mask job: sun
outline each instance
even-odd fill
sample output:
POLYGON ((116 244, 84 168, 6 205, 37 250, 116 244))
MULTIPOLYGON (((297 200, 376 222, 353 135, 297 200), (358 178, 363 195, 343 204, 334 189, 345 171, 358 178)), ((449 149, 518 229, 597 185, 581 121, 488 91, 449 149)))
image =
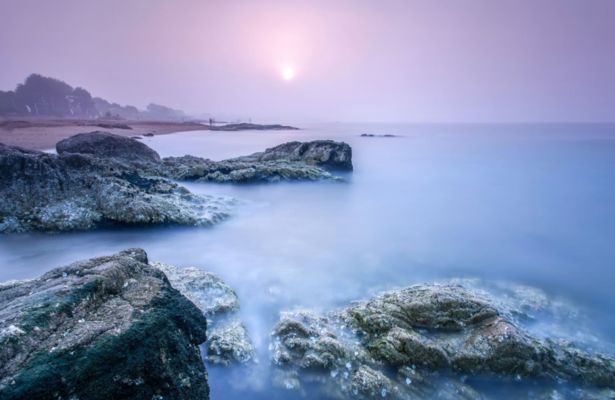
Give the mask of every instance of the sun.
POLYGON ((290 81, 294 79, 295 75, 295 69, 289 66, 287 66, 282 68, 281 73, 282 79, 286 81, 290 81))

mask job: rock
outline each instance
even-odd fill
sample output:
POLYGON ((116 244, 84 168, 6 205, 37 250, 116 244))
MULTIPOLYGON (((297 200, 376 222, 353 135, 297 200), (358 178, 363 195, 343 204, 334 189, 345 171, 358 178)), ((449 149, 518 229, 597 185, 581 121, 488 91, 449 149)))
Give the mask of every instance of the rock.
POLYGON ((0 399, 96 399, 126 398, 145 399, 164 398, 187 399, 207 399, 209 395, 207 375, 200 356, 199 345, 206 340, 206 319, 197 307, 171 286, 163 273, 147 264, 147 255, 142 249, 130 249, 114 255, 90 259, 52 270, 37 279, 0 285, 0 399))
POLYGON ((191 156, 169 157, 164 159, 165 170, 163 174, 170 178, 178 180, 224 183, 250 183, 288 181, 342 180, 323 169, 315 166, 285 160, 273 161, 256 161, 228 160, 216 162, 191 156))
POLYGON ((238 158, 240 160, 274 161, 285 160, 304 163, 333 170, 346 170, 350 171, 353 169, 352 160, 352 151, 350 146, 343 142, 337 142, 330 140, 316 140, 309 142, 299 142, 297 141, 285 143, 265 150, 264 152, 238 158))
POLYGON ((343 180, 328 170, 352 170, 352 154, 350 146, 346 144, 332 141, 313 141, 304 143, 298 142, 291 142, 280 145, 255 154, 217 162, 192 156, 170 157, 162 159, 164 166, 159 174, 178 180, 191 180, 224 183, 243 183, 289 181, 304 180, 308 181, 325 180, 343 180))
POLYGON ((117 129, 132 130, 132 127, 126 124, 122 123, 97 123, 99 124, 95 124, 95 126, 106 129, 117 129))
POLYGON ((209 338, 206 344, 206 360, 214 364, 230 365, 236 363, 246 363, 254 359, 254 347, 250 339, 245 325, 236 317, 228 320, 218 321, 214 322, 212 327, 209 331, 209 338))
POLYGON ((180 267, 158 262, 152 262, 151 265, 165 273, 165 274, 175 288, 188 298, 208 317, 228 313, 232 313, 238 311, 240 306, 238 298, 235 292, 232 288, 216 275, 202 270, 195 267, 180 267))
POLYGON ((99 157, 112 158, 133 162, 137 161, 142 162, 156 162, 160 161, 159 154, 144 144, 134 139, 105 132, 97 131, 95 132, 83 133, 75 135, 60 141, 56 144, 57 153, 61 155, 68 153, 91 154, 99 157))
POLYGON ((301 390, 305 385, 310 386, 316 384, 325 397, 339 399, 372 399, 378 397, 398 399, 437 398, 446 398, 457 399, 460 392, 469 393, 467 399, 478 399, 482 398, 478 393, 460 381, 449 377, 445 379, 434 376, 429 372, 400 367, 397 376, 390 376, 382 365, 359 340, 356 335, 336 313, 322 316, 307 311, 283 312, 272 334, 271 350, 273 363, 278 369, 274 375, 274 384, 288 389, 301 390))
POLYGON ((145 137, 151 137, 155 136, 154 133, 149 132, 142 135, 145 137))
POLYGON ((172 285, 193 302, 203 313, 208 319, 208 334, 209 338, 206 344, 206 360, 214 364, 230 365, 236 363, 246 363, 254 359, 254 347, 250 339, 246 328, 240 319, 238 314, 240 307, 239 300, 234 290, 220 278, 213 274, 194 267, 182 268, 162 263, 155 262, 150 265, 165 273, 172 285))
POLYGON ((85 230, 107 225, 210 225, 227 217, 232 200, 207 196, 197 196, 168 179, 181 180, 244 183, 307 180, 343 180, 325 169, 352 168, 350 146, 332 141, 292 142, 249 156, 217 162, 191 156, 171 157, 160 160, 158 154, 140 141, 103 132, 93 132, 76 135, 57 143, 58 156, 0 144, 0 232, 53 231, 85 230))
POLYGON ((465 285, 454 283, 416 285, 404 289, 391 291, 323 316, 307 312, 283 313, 272 334, 272 361, 293 379, 299 382, 317 382, 326 394, 337 393, 334 397, 350 398, 349 389, 356 396, 370 398, 381 389, 393 398, 480 398, 480 393, 461 381, 464 376, 489 377, 496 380, 537 379, 554 383, 565 381, 582 392, 591 393, 596 388, 615 389, 615 359, 603 354, 591 354, 567 342, 537 338, 519 326, 515 318, 523 316, 529 304, 536 312, 546 313, 553 306, 544 297, 525 287, 509 291, 504 300, 497 300, 486 290, 473 289, 475 282, 465 285), (392 377, 386 371, 396 371, 396 377, 392 377), (313 371, 319 371, 315 378, 313 371))
POLYGON ((372 134, 364 133, 359 136, 361 137, 373 137, 390 138, 399 137, 398 135, 388 134, 372 134))
POLYGON ((227 217, 231 201, 227 199, 194 195, 184 188, 166 179, 148 176, 138 172, 133 166, 115 158, 102 158, 89 154, 63 154, 59 156, 0 144, 0 233, 32 231, 59 231, 84 230, 106 225, 138 225, 159 224, 210 225, 227 217))
POLYGON ((238 123, 234 124, 230 124, 222 125, 217 126, 213 125, 209 127, 209 130, 216 131, 230 131, 253 130, 298 130, 299 128, 283 125, 275 124, 267 125, 248 123, 238 123))

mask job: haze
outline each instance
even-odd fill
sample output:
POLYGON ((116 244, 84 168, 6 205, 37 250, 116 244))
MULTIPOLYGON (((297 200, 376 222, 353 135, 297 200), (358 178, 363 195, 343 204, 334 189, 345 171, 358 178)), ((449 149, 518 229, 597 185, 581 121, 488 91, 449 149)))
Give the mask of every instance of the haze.
POLYGON ((170 105, 195 115, 204 113, 232 115, 260 120, 492 122, 497 121, 613 121, 615 114, 615 2, 607 0, 449 1, 192 1, 120 0, 98 1, 64 0, 48 1, 0 0, 0 90, 12 89, 32 72, 61 79, 111 101, 143 107, 150 102, 170 105), (281 79, 284 68, 293 68, 293 80, 281 79))

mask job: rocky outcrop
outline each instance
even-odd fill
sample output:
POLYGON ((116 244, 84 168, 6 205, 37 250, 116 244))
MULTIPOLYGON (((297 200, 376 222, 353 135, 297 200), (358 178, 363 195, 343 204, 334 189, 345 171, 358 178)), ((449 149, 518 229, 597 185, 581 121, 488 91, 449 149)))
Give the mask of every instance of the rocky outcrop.
POLYGON ((520 327, 515 316, 523 317, 527 310, 516 305, 540 304, 536 299, 522 300, 516 298, 500 301, 489 296, 486 292, 473 290, 471 286, 449 283, 415 286, 385 293, 337 312, 322 316, 307 312, 284 313, 273 333, 273 361, 280 367, 279 380, 286 388, 301 388, 303 383, 317 381, 329 396, 340 398, 372 398, 375 392, 401 399, 420 398, 480 398, 480 394, 463 382, 461 378, 471 376, 481 377, 490 376, 494 379, 541 379, 550 382, 569 382, 571 389, 583 387, 582 393, 587 394, 597 390, 611 390, 615 388, 615 360, 605 355, 588 353, 568 343, 551 339, 539 339, 520 327))
POLYGON ((273 161, 286 160, 294 162, 302 162, 307 164, 325 168, 331 170, 345 170, 350 171, 353 169, 352 160, 352 151, 350 146, 343 142, 337 142, 330 140, 317 140, 309 142, 299 142, 297 141, 285 143, 268 149, 263 152, 243 157, 239 157, 238 160, 269 161, 273 161))
POLYGON ((399 137, 398 135, 390 134, 376 134, 364 133, 359 136, 361 137, 368 137, 372 138, 376 137, 381 138, 392 138, 399 137))
POLYGON ((292 142, 248 156, 217 162, 192 156, 161 158, 156 152, 138 140, 103 132, 93 132, 76 135, 57 143, 57 155, 49 154, 0 144, 0 232, 51 231, 85 230, 105 225, 147 225, 156 224, 209 225, 227 217, 231 200, 209 196, 197 196, 168 179, 176 180, 245 183, 291 180, 341 180, 327 169, 352 169, 351 150, 347 144, 328 141, 292 142))
POLYGON ((284 125, 276 124, 262 125, 264 124, 242 123, 237 123, 235 124, 217 125, 212 125, 207 129, 214 131, 231 131, 254 130, 298 130, 299 128, 284 125))
POLYGON ((238 314, 240 306, 239 300, 234 290, 217 276, 213 274, 194 267, 183 268, 156 262, 151 265, 165 273, 172 285, 193 302, 201 310, 208 320, 208 340, 206 344, 206 361, 215 364, 229 365, 237 363, 245 363, 254 360, 254 347, 248 335, 247 329, 241 321, 238 314))
POLYGON ((290 142, 250 155, 217 162, 192 156, 170 157, 163 159, 164 167, 160 173, 171 178, 179 180, 191 180, 224 183, 245 183, 305 180, 309 181, 322 180, 341 180, 340 176, 332 175, 334 171, 352 171, 352 151, 349 144, 327 140, 318 140, 310 142, 290 142))
POLYGON ((132 138, 116 135, 106 132, 97 131, 95 132, 83 133, 75 135, 60 141, 56 145, 57 153, 61 155, 70 153, 85 154, 89 154, 104 158, 112 158, 132 162, 156 162, 160 161, 159 154, 146 145, 132 138))
MULTIPOLYGON (((65 153, 58 156, 0 144, 0 232, 53 231, 83 230, 105 225, 135 225, 158 224, 209 225, 227 217, 229 200, 207 196, 196 196, 184 188, 166 179, 145 175, 121 157, 102 157, 92 154, 81 154, 65 153)), ((126 139, 138 144, 136 140, 126 139)))
POLYGON ((149 266, 146 253, 139 249, 130 249, 111 256, 95 258, 55 269, 34 280, 0 284, 0 399, 158 399, 166 398, 183 399, 207 399, 209 395, 207 375, 200 356, 199 345, 206 340, 206 319, 198 308, 171 286, 162 272, 149 266))

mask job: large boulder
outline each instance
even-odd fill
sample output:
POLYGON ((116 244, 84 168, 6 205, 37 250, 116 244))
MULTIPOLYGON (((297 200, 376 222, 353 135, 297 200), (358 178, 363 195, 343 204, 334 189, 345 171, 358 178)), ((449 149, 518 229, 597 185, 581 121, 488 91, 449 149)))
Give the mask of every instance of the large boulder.
POLYGON ((146 253, 139 249, 130 249, 114 255, 90 259, 52 270, 35 280, 0 284, 0 399, 160 399, 164 398, 185 399, 209 399, 207 376, 198 346, 206 340, 206 319, 198 308, 171 286, 162 272, 149 266, 146 253))
POLYGON ((130 161, 149 162, 159 162, 160 158, 157 152, 141 142, 135 139, 106 132, 98 131, 85 133, 78 134, 62 140, 56 144, 56 150, 58 154, 76 153, 81 154, 91 154, 99 157, 110 158, 116 158, 130 161))
POLYGON ((59 156, 0 144, 0 232, 85 230, 104 225, 137 225, 160 224, 209 225, 227 217, 229 200, 207 196, 196 196, 186 189, 166 179, 150 176, 121 161, 112 158, 104 159, 88 154, 65 154, 59 156))

